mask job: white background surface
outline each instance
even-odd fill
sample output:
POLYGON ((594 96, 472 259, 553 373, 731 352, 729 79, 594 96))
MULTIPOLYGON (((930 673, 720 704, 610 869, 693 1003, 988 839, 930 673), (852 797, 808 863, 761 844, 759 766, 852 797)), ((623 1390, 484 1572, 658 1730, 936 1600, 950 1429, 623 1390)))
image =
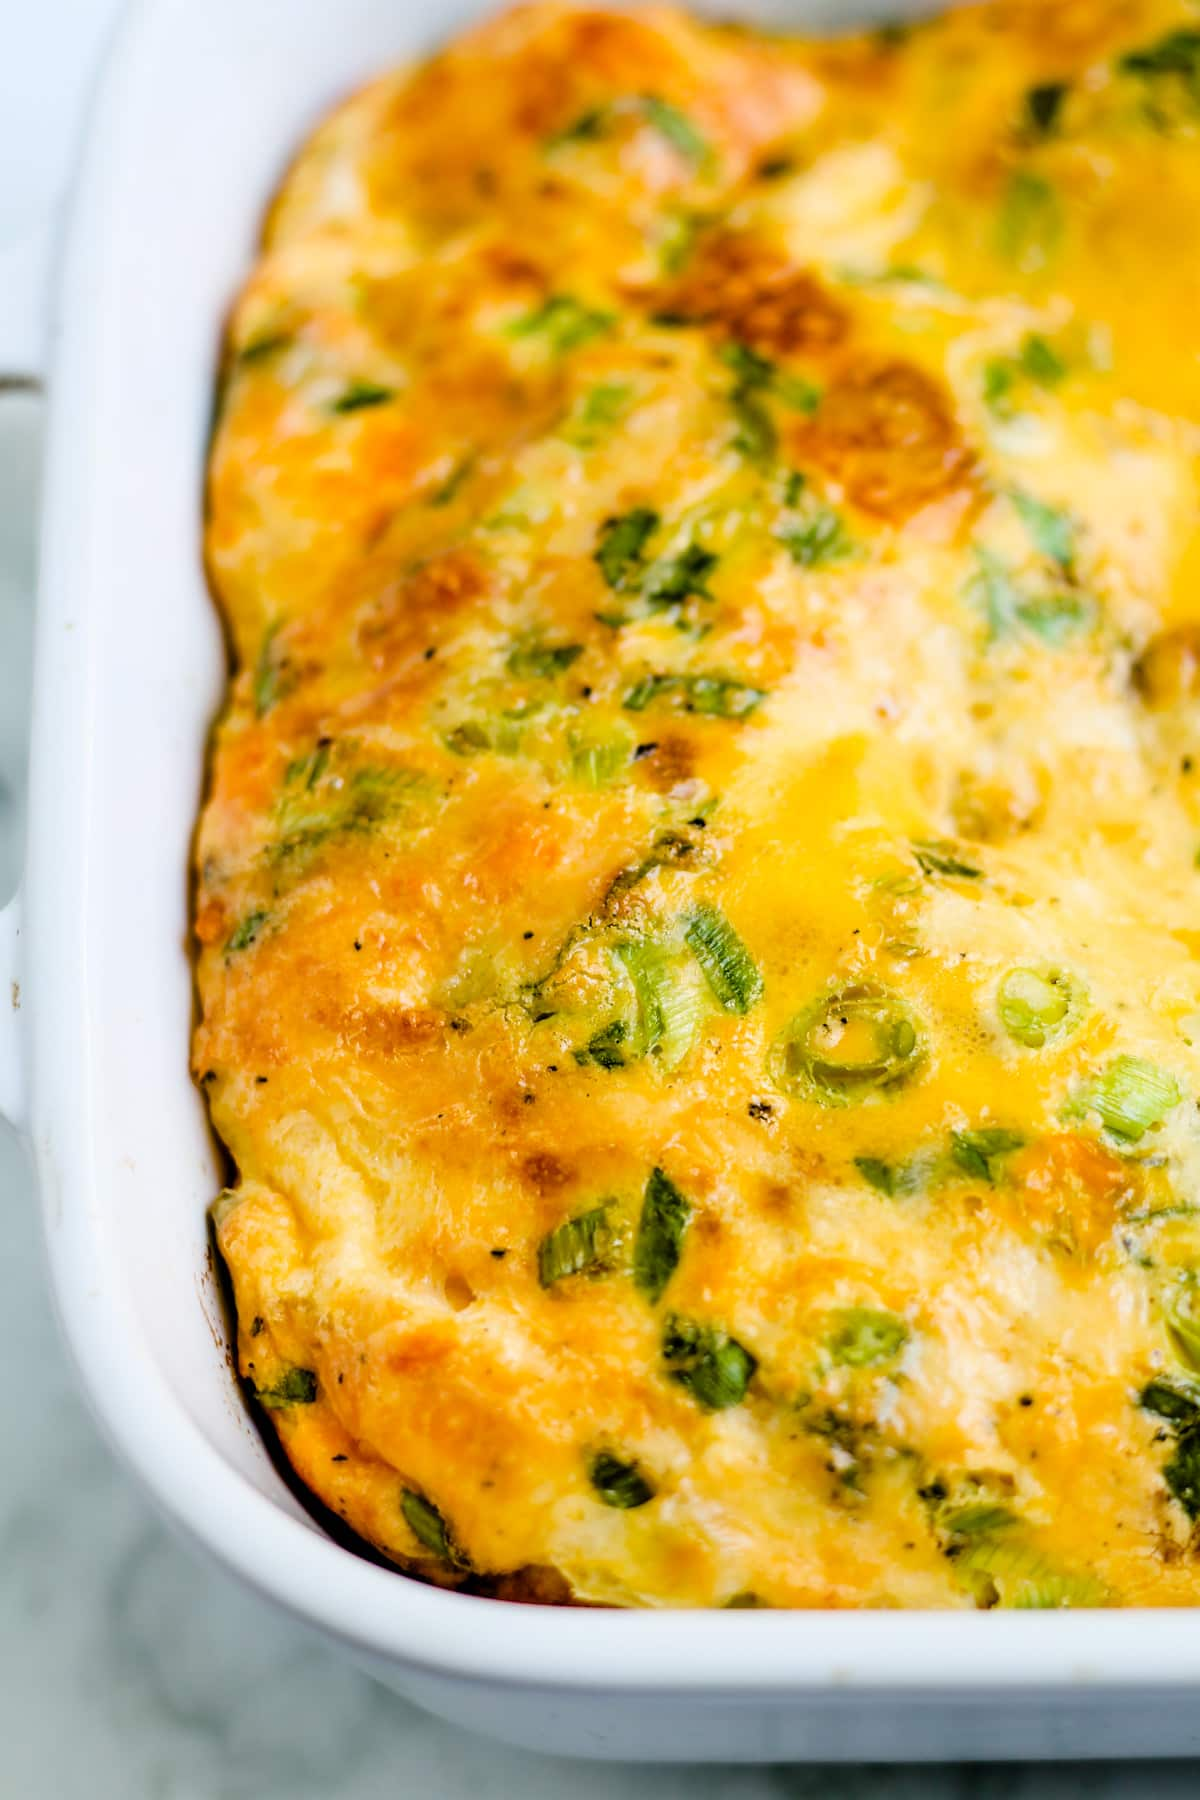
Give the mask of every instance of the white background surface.
MULTIPOLYGON (((45 1298, 33 1195, 23 1155, 0 1127, 0 1280, 0 1800, 414 1800, 605 1800, 653 1794, 655 1800, 971 1800, 1180 1799, 1196 1794, 1197 1765, 912 1770, 658 1769, 564 1764, 494 1748, 427 1720, 338 1663, 169 1541, 98 1440, 75 1395, 45 1298)), ((0 246, 47 217, 65 192, 80 109, 117 0, 0 0, 5 33, 0 68, 0 246)), ((0 899, 8 894, 17 868, 40 412, 35 401, 18 396, 0 404, 0 899)))

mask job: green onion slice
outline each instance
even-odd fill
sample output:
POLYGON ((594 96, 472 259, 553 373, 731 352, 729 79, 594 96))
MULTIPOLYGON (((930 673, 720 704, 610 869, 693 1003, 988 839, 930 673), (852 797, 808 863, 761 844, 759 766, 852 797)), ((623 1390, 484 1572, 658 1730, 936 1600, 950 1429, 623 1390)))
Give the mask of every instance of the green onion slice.
POLYGON ((401 1509, 404 1519, 421 1545, 443 1560, 462 1568, 469 1567, 468 1559, 456 1543, 445 1519, 437 1507, 417 1490, 405 1488, 401 1497, 401 1509))
POLYGON ((1021 1133, 1004 1128, 985 1127, 970 1131, 957 1131, 952 1134, 952 1157, 958 1167, 968 1175, 995 1185, 1000 1172, 1001 1159, 1024 1146, 1025 1138, 1021 1133))
POLYGON ((583 1273, 594 1275, 604 1273, 609 1266, 613 1245, 613 1234, 609 1224, 607 1204, 603 1204, 562 1222, 543 1238, 538 1248, 538 1270, 541 1287, 548 1288, 565 1277, 583 1273))
POLYGON ((828 1339, 828 1348, 834 1363, 855 1368, 875 1367, 894 1361, 909 1339, 908 1324, 888 1311, 859 1307, 845 1310, 837 1315, 834 1328, 828 1339))
POLYGON ((1072 1113, 1096 1112, 1105 1128, 1114 1136, 1128 1143, 1138 1143, 1148 1130, 1162 1122, 1183 1099, 1183 1091, 1175 1077, 1155 1064, 1131 1055, 1121 1055, 1112 1061, 1077 1097, 1071 1108, 1072 1113))
POLYGON ((777 1082, 785 1091, 802 1094, 828 1105, 843 1105, 883 1092, 909 1078, 920 1064, 922 1050, 915 1022, 900 999, 878 984, 861 982, 820 998, 794 1020, 775 1047, 773 1072, 777 1082))
POLYGON ((997 997, 998 1012, 1004 1028, 1013 1039, 1027 1048, 1040 1048, 1067 1033, 1078 1020, 1081 998, 1078 986, 1067 973, 1057 968, 1018 967, 1008 972, 1001 982, 997 997))
POLYGON ((660 1168, 655 1167, 647 1181, 633 1254, 633 1275, 635 1286, 654 1304, 659 1300, 680 1261, 683 1239, 692 1209, 689 1201, 660 1168))
POLYGON ((636 1460, 625 1460, 610 1451, 599 1451, 591 1457, 588 1468, 589 1480, 601 1502, 610 1507, 622 1510, 633 1510, 645 1505, 654 1498, 657 1489, 641 1470, 636 1460))
POLYGON ((744 1016, 763 992, 762 978, 746 946, 724 915, 711 905, 701 904, 692 911, 684 937, 701 968, 716 1000, 727 1011, 744 1016))
POLYGON ((1190 1306, 1179 1301, 1171 1308, 1166 1317, 1167 1332, 1173 1347, 1181 1362, 1193 1373, 1200 1374, 1200 1320, 1190 1306))
POLYGON ((671 1379, 686 1389, 696 1403, 705 1411, 725 1410, 741 1403, 757 1367, 757 1359, 745 1347, 723 1330, 672 1314, 667 1318, 662 1340, 662 1355, 671 1379))
POLYGON ((276 1381, 265 1387, 255 1386, 255 1396, 263 1406, 274 1409, 311 1404, 316 1400, 318 1386, 316 1374, 310 1369, 293 1366, 284 1370, 276 1381))

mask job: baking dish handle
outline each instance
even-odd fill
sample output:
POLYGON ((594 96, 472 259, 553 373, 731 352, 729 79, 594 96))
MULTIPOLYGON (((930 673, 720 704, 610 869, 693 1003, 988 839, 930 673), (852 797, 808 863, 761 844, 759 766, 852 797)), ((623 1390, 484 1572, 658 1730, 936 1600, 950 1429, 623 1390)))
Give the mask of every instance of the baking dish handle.
MULTIPOLYGON (((49 229, 40 229, 0 249, 0 395, 40 388, 44 377, 48 334, 46 298, 51 239, 49 229)), ((19 1129, 26 1119, 25 1055, 21 1025, 22 929, 20 891, 0 913, 0 1115, 19 1129)))

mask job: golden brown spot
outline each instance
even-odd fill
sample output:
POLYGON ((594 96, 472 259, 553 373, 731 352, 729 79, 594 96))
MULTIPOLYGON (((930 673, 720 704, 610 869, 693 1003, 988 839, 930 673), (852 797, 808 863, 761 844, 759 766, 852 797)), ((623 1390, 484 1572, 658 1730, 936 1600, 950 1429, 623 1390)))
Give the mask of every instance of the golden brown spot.
POLYGON ((352 1008, 339 1015, 339 1029, 358 1052, 391 1058, 410 1055, 430 1048, 442 1038, 445 1027, 445 1015, 434 1010, 365 1005, 352 1008))
POLYGON ((394 1334, 382 1348, 379 1359, 383 1367, 395 1375, 402 1375, 443 1365, 452 1360, 457 1351, 456 1328, 447 1321, 427 1324, 394 1334))
POLYGON ((841 484, 850 500, 866 511, 897 523, 966 482, 972 464, 944 385, 914 364, 896 359, 855 363, 830 386, 814 420, 793 430, 792 449, 802 461, 812 462, 841 484))
POLYGON ((523 1158, 520 1165, 522 1176, 539 1194, 549 1194, 559 1191, 573 1179, 574 1172, 573 1168, 551 1152, 533 1152, 523 1158))
POLYGON ((763 1182, 760 1191, 760 1203, 762 1212, 767 1216, 779 1219, 790 1217, 794 1209, 793 1190, 789 1185, 778 1181, 768 1180, 763 1182))
POLYGON ((397 664, 406 660, 426 660, 426 652, 437 645, 440 629, 488 591, 487 574, 467 551, 451 551, 424 563, 372 603, 362 618, 357 634, 360 651, 377 671, 397 673, 397 664))
POLYGON ((731 336, 764 354, 780 356, 803 351, 822 352, 841 342, 850 326, 847 312, 811 271, 794 267, 747 234, 718 234, 702 245, 682 281, 655 300, 659 308, 695 322, 717 324, 731 336))
POLYGON ((649 783, 657 792, 667 792, 679 784, 692 778, 695 772, 695 746, 687 738, 674 734, 664 734, 638 762, 649 783))

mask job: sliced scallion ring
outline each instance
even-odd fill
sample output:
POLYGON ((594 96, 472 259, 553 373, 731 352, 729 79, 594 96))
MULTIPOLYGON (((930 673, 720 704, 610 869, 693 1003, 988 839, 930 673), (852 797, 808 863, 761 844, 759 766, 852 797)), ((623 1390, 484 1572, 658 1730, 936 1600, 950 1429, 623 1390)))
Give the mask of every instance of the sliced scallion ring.
POLYGON ((1020 967, 1010 970, 1004 977, 997 992, 997 1005, 1001 1021, 1009 1036, 1027 1048, 1040 1048, 1071 1031, 1078 1021, 1082 1006, 1082 992, 1077 981, 1061 969, 1020 967))
POLYGON ((884 1091, 911 1077, 923 1055, 918 1026, 901 1000, 882 985, 859 982, 822 997, 793 1020, 775 1047, 772 1071, 777 1084, 787 1092, 805 1095, 827 1105, 845 1105, 884 1091))

